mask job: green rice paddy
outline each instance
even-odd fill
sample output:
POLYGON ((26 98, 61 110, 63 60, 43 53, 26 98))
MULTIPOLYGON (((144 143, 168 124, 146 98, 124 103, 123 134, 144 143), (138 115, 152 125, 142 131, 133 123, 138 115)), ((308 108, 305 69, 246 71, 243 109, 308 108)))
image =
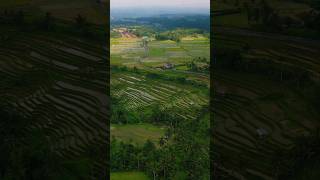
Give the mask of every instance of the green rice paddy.
POLYGON ((144 123, 142 124, 129 124, 123 125, 111 124, 110 129, 111 130, 110 137, 127 143, 131 143, 135 144, 142 145, 148 140, 149 140, 157 144, 162 136, 163 136, 165 131, 165 127, 161 127, 149 124, 144 123))
POLYGON ((144 173, 140 172, 112 172, 110 176, 110 180, 149 180, 149 179, 144 173))

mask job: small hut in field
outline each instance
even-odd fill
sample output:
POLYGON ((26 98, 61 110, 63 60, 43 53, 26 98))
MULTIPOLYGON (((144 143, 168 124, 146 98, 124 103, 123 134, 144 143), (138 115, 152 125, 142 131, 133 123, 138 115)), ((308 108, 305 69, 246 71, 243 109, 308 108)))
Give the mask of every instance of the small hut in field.
POLYGON ((170 69, 174 68, 174 65, 171 63, 166 63, 163 65, 163 69, 170 69))

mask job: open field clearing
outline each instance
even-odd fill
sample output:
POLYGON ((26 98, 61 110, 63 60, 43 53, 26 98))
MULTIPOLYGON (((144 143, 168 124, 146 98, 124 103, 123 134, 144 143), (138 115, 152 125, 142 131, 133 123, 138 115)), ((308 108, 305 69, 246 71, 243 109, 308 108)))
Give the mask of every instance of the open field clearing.
POLYGON ((142 145, 148 140, 149 140, 157 144, 162 136, 164 135, 165 128, 164 127, 160 127, 149 124, 133 124, 121 125, 111 124, 110 129, 110 137, 113 138, 113 137, 117 138, 117 140, 123 141, 127 143, 131 143, 135 144, 142 145))
POLYGON ((150 179, 143 173, 139 172, 115 172, 111 173, 110 179, 113 180, 146 180, 150 179))
MULTIPOLYGON (((107 75, 108 71, 103 44, 75 37, 54 34, 54 39, 46 33, 39 32, 35 33, 19 32, 10 30, 9 36, 11 40, 4 43, 0 43, 0 60, 1 67, 0 76, 5 79, 0 83, 0 90, 1 104, 9 104, 14 107, 24 116, 28 117, 33 120, 27 128, 34 129, 44 130, 50 138, 51 148, 58 152, 61 157, 68 159, 87 157, 87 152, 94 147, 102 147, 106 144, 107 134, 105 127, 107 127, 107 119, 109 111, 108 98, 106 94, 107 75), (15 36, 10 36, 12 32, 15 36)), ((91 156, 94 162, 93 166, 100 174, 105 162, 99 157, 91 156)))
POLYGON ((153 40, 149 42, 148 47, 149 47, 147 53, 141 45, 142 44, 142 40, 138 38, 111 38, 111 65, 125 65, 131 67, 135 66, 140 67, 140 66, 155 67, 162 67, 166 63, 171 63, 176 65, 180 64, 184 64, 191 61, 193 58, 202 57, 208 59, 210 58, 209 41, 208 39, 203 37, 197 38, 189 38, 191 37, 183 39, 179 44, 173 41, 159 41, 153 40))

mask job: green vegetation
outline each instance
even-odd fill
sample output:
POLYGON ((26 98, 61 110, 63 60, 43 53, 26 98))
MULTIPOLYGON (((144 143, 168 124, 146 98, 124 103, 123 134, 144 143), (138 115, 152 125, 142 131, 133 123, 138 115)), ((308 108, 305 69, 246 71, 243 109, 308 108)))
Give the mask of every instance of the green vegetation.
POLYGON ((139 21, 134 23, 112 25, 111 52, 111 100, 112 104, 111 119, 111 150, 110 154, 112 178, 113 174, 124 174, 129 178, 135 178, 135 174, 131 175, 125 172, 143 172, 150 179, 209 179, 209 146, 210 138, 208 131, 210 127, 208 107, 209 101, 209 75, 208 70, 210 56, 208 32, 203 30, 177 28, 169 29, 161 29, 151 26, 140 25, 139 21), (178 67, 184 67, 184 71, 178 67))
POLYGON ((303 1, 269 0, 266 1, 262 0, 233 0, 229 1, 221 0, 216 0, 213 4, 213 13, 217 15, 213 20, 214 26, 220 27, 220 26, 232 28, 239 28, 255 30, 255 31, 274 32, 289 35, 312 38, 318 38, 319 29, 318 27, 320 14, 312 9, 317 7, 316 2, 318 1, 303 1))
POLYGON ((149 140, 155 144, 157 144, 162 136, 163 136, 165 131, 164 128, 166 127, 160 127, 149 124, 128 124, 124 125, 112 124, 110 128, 111 132, 110 137, 112 138, 116 138, 122 141, 129 143, 136 143, 140 145, 142 145, 148 140, 149 140))
POLYGON ((55 1, 49 0, 4 0, 0 5, 1 9, 9 12, 12 10, 14 11, 21 10, 27 13, 27 14, 38 15, 42 13, 49 12, 54 15, 55 18, 71 21, 79 14, 88 18, 91 23, 103 25, 110 20, 106 17, 105 10, 107 6, 107 1, 103 0, 99 1, 81 0, 70 0, 66 1, 62 0, 53 0, 55 1))
POLYGON ((148 180, 149 178, 144 174, 140 172, 123 172, 119 173, 111 173, 110 179, 113 180, 148 180))
POLYGON ((107 122, 105 118, 108 112, 106 89, 107 73, 107 62, 104 47, 105 43, 104 38, 103 28, 86 20, 76 21, 79 16, 74 16, 71 22, 58 18, 49 12, 39 12, 31 6, 21 6, 17 10, 2 8, 0 12, 0 75, 1 79, 0 86, 0 179, 26 179, 41 180, 46 179, 50 180, 63 179, 101 179, 105 178, 107 136, 105 129, 107 122))
POLYGON ((142 67, 142 69, 149 68, 163 68, 164 65, 168 63, 172 64, 174 66, 181 66, 186 65, 192 61, 197 62, 198 59, 204 60, 206 61, 198 62, 199 66, 209 66, 210 55, 209 40, 208 38, 201 35, 190 35, 186 36, 182 36, 180 41, 176 42, 171 40, 156 40, 150 37, 150 41, 148 44, 148 50, 146 50, 141 46, 142 40, 138 38, 111 38, 111 65, 123 65, 130 68, 137 67, 137 68, 142 67))
MULTIPOLYGON (((250 21, 244 19, 249 17, 247 12, 242 4, 247 3, 249 9, 259 8, 261 4, 267 5, 260 1, 239 1, 240 12, 233 11, 217 12, 216 17, 216 26, 213 40, 215 45, 215 56, 213 60, 214 86, 212 93, 216 94, 213 100, 214 128, 215 141, 213 145, 212 160, 216 164, 213 168, 218 179, 292 179, 304 177, 312 179, 317 176, 318 165, 311 162, 304 153, 311 152, 318 147, 316 143, 306 143, 314 138, 312 133, 319 128, 319 112, 318 107, 319 94, 314 92, 319 89, 319 71, 318 54, 319 41, 308 39, 311 34, 307 35, 310 29, 305 27, 300 27, 294 23, 288 29, 282 20, 280 22, 269 18, 277 16, 281 19, 287 16, 295 16, 303 12, 309 12, 309 5, 303 2, 298 3, 289 1, 267 1, 269 10, 273 12, 264 23, 261 15, 259 21, 255 21, 254 15, 250 17, 250 21), (302 34, 294 34, 301 37, 288 36, 290 29, 300 29, 302 34), (297 142, 303 136, 305 143, 297 142), (287 4, 286 8, 276 4, 287 4), (227 22, 223 19, 233 19, 227 22)), ((220 2, 222 9, 234 8, 233 1, 224 2, 216 1, 216 7, 220 2)), ((315 39, 319 38, 319 33, 313 33, 315 39)))

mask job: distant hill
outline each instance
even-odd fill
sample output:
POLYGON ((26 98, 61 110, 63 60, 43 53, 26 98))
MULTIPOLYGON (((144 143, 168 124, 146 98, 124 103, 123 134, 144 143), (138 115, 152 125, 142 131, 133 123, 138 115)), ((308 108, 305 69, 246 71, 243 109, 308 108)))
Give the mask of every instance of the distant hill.
POLYGON ((161 15, 149 17, 130 18, 116 19, 111 19, 111 25, 140 25, 138 24, 145 25, 154 26, 154 27, 162 29, 166 29, 187 28, 194 28, 203 30, 208 31, 210 31, 210 16, 208 15, 198 15, 178 14, 163 14, 161 15))
POLYGON ((150 17, 157 16, 164 14, 184 14, 193 15, 198 14, 205 15, 209 15, 210 12, 209 9, 202 9, 178 8, 177 7, 171 8, 166 7, 150 8, 112 8, 111 6, 111 19, 114 19, 131 18, 150 17))

